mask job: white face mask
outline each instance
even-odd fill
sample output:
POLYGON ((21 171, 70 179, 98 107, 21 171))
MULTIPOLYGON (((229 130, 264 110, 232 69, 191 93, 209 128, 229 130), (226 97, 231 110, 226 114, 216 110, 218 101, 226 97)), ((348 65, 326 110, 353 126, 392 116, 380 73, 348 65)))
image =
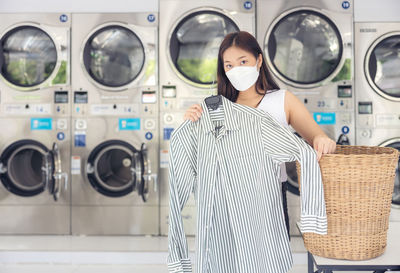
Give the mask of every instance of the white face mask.
POLYGON ((226 72, 226 75, 233 86, 236 89, 240 91, 244 91, 251 87, 257 80, 259 76, 259 72, 257 69, 258 60, 255 66, 237 66, 226 72))

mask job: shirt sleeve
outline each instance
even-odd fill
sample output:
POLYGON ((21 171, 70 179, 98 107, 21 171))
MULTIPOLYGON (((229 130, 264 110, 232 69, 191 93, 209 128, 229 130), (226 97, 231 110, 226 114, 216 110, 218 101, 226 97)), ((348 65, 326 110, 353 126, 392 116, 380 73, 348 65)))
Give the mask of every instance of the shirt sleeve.
POLYGON ((170 145, 169 176, 169 191, 170 195, 169 214, 168 250, 167 264, 169 272, 192 272, 191 262, 188 255, 188 249, 187 240, 184 231, 181 212, 190 196, 190 193, 193 192, 193 187, 196 177, 194 169, 182 143, 175 135, 172 135, 170 145))
POLYGON ((272 117, 267 112, 261 123, 261 136, 266 154, 272 158, 272 160, 278 163, 295 161, 299 161, 301 168, 301 182, 300 202, 301 208, 300 227, 301 233, 311 232, 323 235, 327 234, 327 220, 324 193, 321 174, 315 150, 303 140, 295 135, 288 129, 282 126, 272 117))

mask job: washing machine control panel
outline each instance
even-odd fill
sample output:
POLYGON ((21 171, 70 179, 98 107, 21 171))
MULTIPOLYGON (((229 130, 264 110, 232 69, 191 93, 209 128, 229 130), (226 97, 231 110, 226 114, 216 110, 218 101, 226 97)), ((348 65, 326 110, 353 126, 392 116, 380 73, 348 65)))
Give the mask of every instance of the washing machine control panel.
POLYGON ((85 115, 87 112, 88 97, 88 93, 89 92, 80 90, 81 91, 75 91, 74 94, 73 101, 74 105, 73 110, 74 114, 81 115, 85 115))
POLYGON ((343 144, 347 144, 354 145, 354 132, 355 134, 354 126, 355 122, 354 111, 354 96, 350 82, 344 81, 330 89, 324 89, 320 91, 308 91, 304 90, 293 93, 300 98, 308 109, 312 114, 314 119, 321 127, 329 137, 343 144))
POLYGON ((338 92, 336 97, 327 97, 311 96, 313 95, 307 96, 308 95, 303 96, 303 102, 309 110, 314 111, 351 111, 352 113, 354 106, 353 108, 352 90, 351 86, 338 86, 338 92))
POLYGON ((55 91, 54 94, 54 113, 57 115, 65 115, 69 113, 69 106, 68 104, 69 100, 69 96, 68 91, 55 91))
POLYGON ((6 104, 2 105, 2 111, 5 115, 10 116, 45 116, 50 115, 53 113, 52 106, 51 104, 39 103, 31 103, 23 104, 20 103, 16 104, 6 104))
POLYGON ((93 116, 152 116, 156 114, 158 109, 156 90, 148 90, 142 91, 140 101, 136 100, 127 104, 129 101, 127 97, 121 96, 103 96, 102 103, 89 103, 89 95, 87 91, 74 91, 74 114, 80 116, 85 116, 89 114, 93 116))
MULTIPOLYGON (((371 128, 375 126, 375 124, 373 116, 373 106, 372 102, 368 101, 364 101, 362 102, 358 102, 358 110, 357 108, 358 116, 358 122, 359 126, 366 128, 371 128)), ((370 135, 369 130, 365 130, 360 134, 364 137, 369 137, 370 135)))

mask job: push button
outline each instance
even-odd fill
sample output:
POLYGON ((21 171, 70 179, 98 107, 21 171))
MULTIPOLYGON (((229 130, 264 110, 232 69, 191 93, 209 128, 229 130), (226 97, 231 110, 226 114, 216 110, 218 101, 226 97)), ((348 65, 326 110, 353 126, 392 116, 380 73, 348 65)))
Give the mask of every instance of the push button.
POLYGON ((173 121, 174 120, 173 115, 169 114, 165 114, 164 117, 164 122, 168 124, 171 124, 173 121))
POLYGON ((58 119, 57 122, 56 127, 57 125, 57 129, 62 130, 63 130, 67 129, 68 125, 67 124, 67 120, 65 119, 58 119))
POLYGON ((79 119, 77 119, 75 123, 75 128, 79 130, 82 130, 87 128, 87 124, 85 120, 79 119))
POLYGON ((150 130, 155 129, 155 124, 156 124, 154 119, 146 119, 144 125, 145 129, 150 130))

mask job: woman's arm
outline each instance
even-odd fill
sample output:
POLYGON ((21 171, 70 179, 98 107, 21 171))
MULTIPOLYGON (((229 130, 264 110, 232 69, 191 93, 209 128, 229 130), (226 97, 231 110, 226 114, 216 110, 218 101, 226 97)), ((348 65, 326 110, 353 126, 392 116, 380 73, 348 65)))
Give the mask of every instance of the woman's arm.
POLYGON ((314 120, 307 109, 301 101, 294 95, 290 92, 286 90, 285 101, 285 111, 287 120, 290 125, 317 151, 318 160, 321 158, 322 154, 333 153, 336 148, 336 143, 326 135, 314 120))

